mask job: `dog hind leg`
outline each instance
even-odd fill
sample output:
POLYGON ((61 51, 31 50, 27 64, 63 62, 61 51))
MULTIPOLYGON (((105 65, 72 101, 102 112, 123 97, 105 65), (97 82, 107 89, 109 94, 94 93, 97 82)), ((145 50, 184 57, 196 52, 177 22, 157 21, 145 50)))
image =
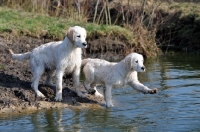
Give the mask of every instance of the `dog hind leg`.
POLYGON ((98 91, 96 88, 96 84, 95 83, 91 83, 90 85, 92 89, 88 89, 92 92, 93 92, 93 94, 97 97, 102 97, 104 96, 100 93, 98 91))
POLYGON ((97 91, 96 86, 93 87, 93 88, 95 91, 95 93, 94 93, 96 97, 103 97, 103 95, 97 91))
POLYGON ((93 75, 94 71, 94 68, 89 66, 90 65, 86 65, 83 70, 85 75, 86 80, 84 82, 84 86, 86 90, 87 90, 89 94, 95 94, 96 90, 92 88, 95 86, 95 83, 93 83, 94 79, 94 73, 93 75))
POLYGON ((96 90, 90 87, 92 86, 90 85, 94 85, 87 81, 84 81, 84 86, 88 93, 88 94, 92 94, 92 95, 96 93, 96 90))
POLYGON ((39 66, 38 67, 34 67, 37 69, 34 69, 33 74, 33 80, 31 86, 32 88, 35 92, 38 98, 39 97, 46 97, 38 90, 38 86, 40 78, 44 71, 44 68, 43 68, 39 66))

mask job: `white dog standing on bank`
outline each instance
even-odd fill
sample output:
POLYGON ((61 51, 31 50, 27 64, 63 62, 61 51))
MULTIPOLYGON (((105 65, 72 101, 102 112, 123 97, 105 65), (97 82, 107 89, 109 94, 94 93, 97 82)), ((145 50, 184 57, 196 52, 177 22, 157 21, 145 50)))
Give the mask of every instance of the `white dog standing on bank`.
POLYGON ((132 88, 145 94, 152 94, 157 93, 158 89, 150 89, 146 86, 145 86, 138 81, 137 72, 143 72, 145 71, 145 67, 143 64, 143 56, 137 53, 131 53, 118 63, 112 63, 104 60, 96 59, 86 59, 82 60, 82 65, 84 66, 83 71, 85 75, 86 80, 84 81, 84 85, 86 89, 89 93, 94 93, 96 97, 97 96, 102 96, 96 89, 95 85, 99 84, 103 85, 105 87, 104 90, 104 97, 106 102, 106 106, 109 107, 113 107, 111 91, 112 87, 123 87, 127 85, 131 86, 132 88))
POLYGON ((62 79, 65 71, 67 73, 72 73, 73 77, 73 82, 78 96, 83 96, 79 88, 79 79, 81 63, 81 56, 82 52, 81 48, 85 48, 87 47, 86 36, 86 31, 84 28, 77 26, 73 26, 75 27, 70 27, 67 31, 65 36, 64 41, 52 42, 42 45, 34 49, 33 50, 32 52, 28 52, 23 54, 14 54, 12 50, 9 49, 10 53, 12 54, 12 58, 15 59, 22 61, 25 60, 30 59, 30 66, 33 76, 33 80, 31 86, 34 90, 37 96, 40 97, 44 97, 44 96, 38 89, 38 84, 41 76, 45 71, 47 72, 47 76, 46 83, 48 85, 54 86, 52 83, 52 76, 55 70, 56 70, 56 95, 55 100, 57 101, 61 101, 62 99, 62 79))

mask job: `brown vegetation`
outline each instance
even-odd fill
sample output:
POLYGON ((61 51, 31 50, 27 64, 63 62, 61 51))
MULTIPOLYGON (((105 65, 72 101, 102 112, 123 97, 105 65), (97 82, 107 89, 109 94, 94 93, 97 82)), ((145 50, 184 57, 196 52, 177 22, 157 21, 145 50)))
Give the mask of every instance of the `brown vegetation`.
POLYGON ((106 47, 110 47, 109 49, 113 49, 117 54, 122 52, 126 54, 133 51, 141 53, 147 56, 156 56, 159 52, 155 42, 155 27, 152 26, 153 22, 152 15, 158 4, 156 4, 151 12, 150 8, 154 6, 149 2, 137 0, 138 1, 132 0, 123 1, 113 0, 114 1, 108 0, 73 0, 46 0, 42 1, 38 0, 29 0, 25 1, 21 0, 6 0, 1 3, 1 5, 5 5, 12 8, 22 9, 26 11, 52 15, 57 17, 72 18, 79 21, 84 21, 91 22, 99 24, 115 25, 119 25, 125 28, 132 30, 133 34, 134 42, 130 42, 130 41, 123 38, 123 36, 118 36, 121 34, 112 34, 109 36, 102 36, 98 33, 87 37, 92 39, 98 36, 99 40, 101 36, 107 40, 106 43, 102 43, 100 44, 105 50, 100 49, 99 51, 101 54, 108 51, 106 47), (125 43, 125 45, 117 44, 111 43, 113 44, 107 43, 112 41, 121 43, 125 43), (123 47, 119 53, 118 50, 119 48, 115 49, 116 45, 119 47, 123 47), (148 5, 149 14, 145 13, 147 8, 148 5), (148 23, 148 27, 143 24, 148 23))
MULTIPOLYGON (((89 37, 90 39, 103 37, 103 38, 111 40, 109 42, 121 40, 126 45, 120 43, 117 47, 122 47, 124 53, 130 52, 128 50, 139 52, 147 56, 156 56, 159 52, 157 45, 161 47, 170 47, 168 46, 177 47, 180 49, 185 49, 185 47, 189 47, 193 46, 193 49, 199 48, 199 24, 199 11, 198 0, 186 0, 182 1, 178 0, 122 0, 124 1, 116 0, 42 0, 5 0, 0 2, 0 4, 13 8, 21 9, 32 12, 46 14, 57 17, 61 17, 69 19, 73 18, 78 21, 90 22, 98 24, 114 25, 118 25, 131 30, 133 32, 135 39, 133 43, 128 42, 124 39, 116 34, 112 34, 112 36, 108 36, 97 34, 93 34, 89 37), (186 14, 184 10, 187 10, 188 14, 186 14), (178 4, 175 2, 180 2, 178 4), (186 6, 189 4, 191 6, 186 6)), ((99 46, 99 51, 90 48, 89 53, 98 52, 102 53, 102 50, 106 52, 113 48, 114 51, 117 51, 114 48, 116 44, 110 44, 107 46, 108 43, 104 43, 99 46)))

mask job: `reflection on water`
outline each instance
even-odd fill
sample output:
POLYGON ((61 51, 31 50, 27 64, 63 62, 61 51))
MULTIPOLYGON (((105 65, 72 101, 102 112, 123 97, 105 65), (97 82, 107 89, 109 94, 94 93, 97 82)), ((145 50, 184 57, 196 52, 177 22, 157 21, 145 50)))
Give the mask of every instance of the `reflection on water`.
POLYGON ((67 109, 61 109, 42 111, 25 115, 6 117, 0 117, 0 131, 35 131, 39 132, 48 131, 87 131, 113 131, 117 132, 124 131, 193 131, 200 131, 200 71, 200 57, 191 55, 175 55, 177 56, 165 57, 163 56, 146 62, 147 72, 139 74, 139 80, 144 84, 151 88, 158 88, 160 93, 153 95, 144 95, 128 87, 124 89, 112 89, 114 108, 109 108, 109 109, 102 107, 102 109, 98 109, 92 108, 80 110, 80 109, 75 110, 67 109))

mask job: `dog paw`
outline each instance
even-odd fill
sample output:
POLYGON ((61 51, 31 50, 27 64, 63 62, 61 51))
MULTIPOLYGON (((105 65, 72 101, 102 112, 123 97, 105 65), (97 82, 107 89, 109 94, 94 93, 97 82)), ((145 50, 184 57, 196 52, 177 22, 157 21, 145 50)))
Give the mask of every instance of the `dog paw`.
POLYGON ((106 104, 106 107, 110 108, 108 107, 113 107, 115 105, 111 104, 106 104))
POLYGON ((62 93, 57 93, 55 99, 55 101, 62 101, 62 93))
POLYGON ((36 92, 37 97, 39 97, 44 98, 45 96, 39 91, 36 92))
POLYGON ((96 91, 95 94, 96 97, 101 97, 102 99, 103 95, 96 91))
POLYGON ((96 92, 96 90, 92 89, 87 90, 88 92, 88 94, 94 95, 96 92))
POLYGON ((86 96, 81 92, 77 92, 77 96, 84 98, 86 96))
POLYGON ((147 92, 150 94, 154 94, 158 92, 158 89, 156 88, 154 89, 153 89, 147 92))
POLYGON ((112 102, 108 102, 107 104, 106 102, 106 107, 113 107, 114 106, 112 102))

